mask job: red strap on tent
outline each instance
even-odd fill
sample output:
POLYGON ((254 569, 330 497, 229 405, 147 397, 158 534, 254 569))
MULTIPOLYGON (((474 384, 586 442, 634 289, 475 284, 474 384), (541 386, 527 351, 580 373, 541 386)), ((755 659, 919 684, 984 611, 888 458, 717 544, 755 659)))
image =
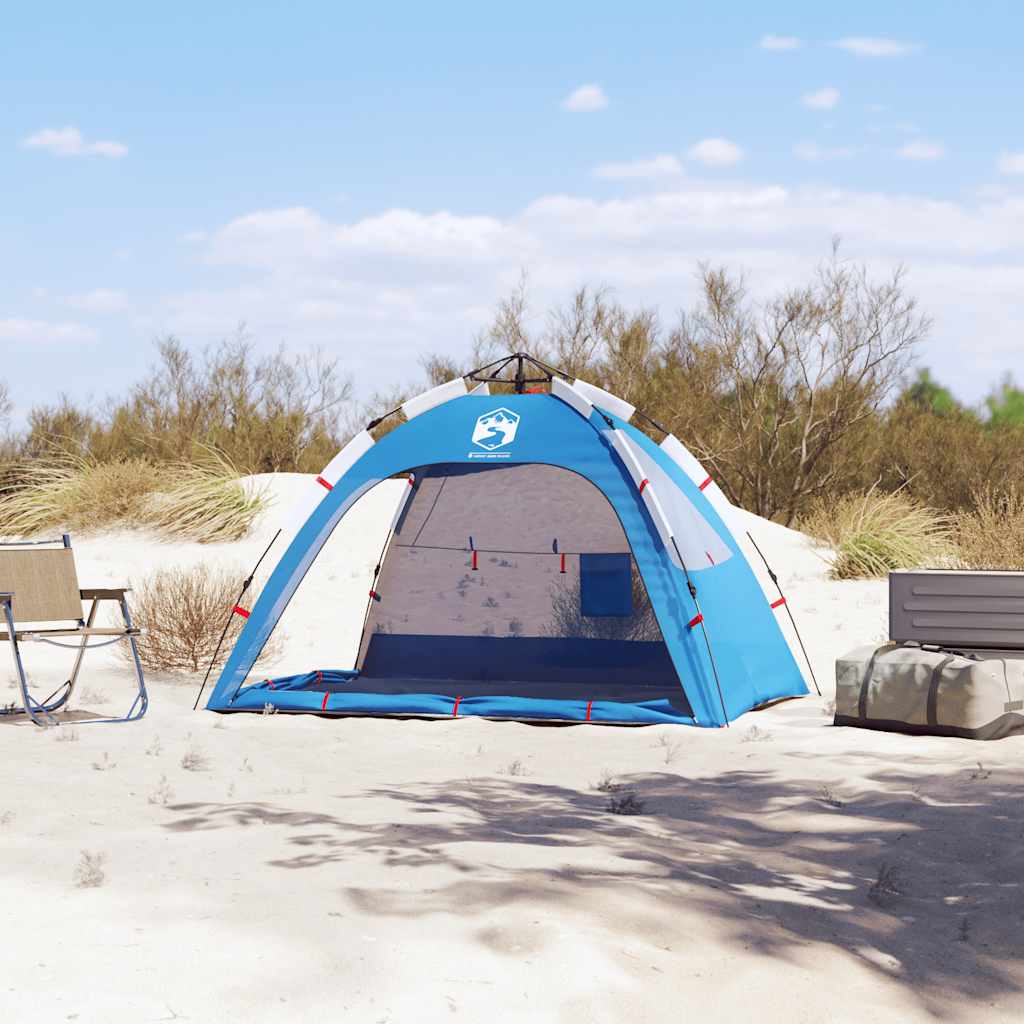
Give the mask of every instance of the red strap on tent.
POLYGON ((694 618, 690 620, 687 627, 691 629, 704 621, 702 613, 698 613, 694 618))
POLYGON ((414 487, 414 474, 410 474, 407 479, 408 484, 410 487, 414 487))
POLYGON ((785 597, 781 597, 775 601, 771 603, 770 608, 775 609, 787 603, 785 597))
POLYGON ((475 548, 471 555, 471 566, 474 571, 478 570, 478 554, 475 548))
POLYGON ((369 590, 369 596, 372 600, 379 601, 381 596, 374 590, 369 590))
POLYGON ((316 482, 323 486, 326 490, 330 491, 333 490, 333 485, 328 482, 321 476, 316 476, 316 482))
POLYGON ((703 491, 713 482, 713 478, 709 475, 699 486, 699 490, 703 491))
POLYGON ((587 705, 586 712, 586 716, 585 720, 589 722, 591 719, 591 712, 592 708, 593 700, 589 700, 587 705))
POLYGON ((329 696, 329 691, 325 691, 324 694, 322 703, 321 710, 326 710, 329 696))
POLYGON ((244 608, 239 605, 235 605, 232 610, 234 614, 237 614, 242 617, 246 619, 250 618, 250 612, 244 608))
POLYGON ((457 696, 455 702, 453 710, 453 717, 457 718, 459 705, 461 701, 461 696, 457 696))
POLYGON ((566 557, 563 552, 560 556, 560 573, 565 575, 566 571, 566 557))
POLYGON ((646 487, 649 483, 649 480, 646 478, 644 478, 639 485, 639 493, 642 493, 646 487))

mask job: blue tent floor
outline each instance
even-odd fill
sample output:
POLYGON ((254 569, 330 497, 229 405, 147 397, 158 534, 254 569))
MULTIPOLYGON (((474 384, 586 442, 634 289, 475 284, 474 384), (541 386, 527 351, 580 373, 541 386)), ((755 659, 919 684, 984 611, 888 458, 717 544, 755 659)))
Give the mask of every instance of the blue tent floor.
POLYGON ((479 717, 536 721, 586 722, 612 724, 651 724, 668 722, 696 724, 682 689, 666 695, 664 686, 585 686, 578 683, 553 684, 464 681, 366 678, 353 671, 326 670, 278 679, 266 680, 243 688, 227 706, 212 709, 230 711, 263 711, 268 704, 280 711, 343 715, 430 717, 479 717))

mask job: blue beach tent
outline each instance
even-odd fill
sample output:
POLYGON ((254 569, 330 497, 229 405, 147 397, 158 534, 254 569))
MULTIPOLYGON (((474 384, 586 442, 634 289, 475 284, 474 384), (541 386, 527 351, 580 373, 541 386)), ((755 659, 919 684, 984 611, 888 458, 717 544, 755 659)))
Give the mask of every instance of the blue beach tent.
POLYGON ((759 705, 808 692, 778 615, 785 600, 763 582, 727 524, 730 505, 696 459, 670 434, 659 445, 629 423, 635 408, 606 392, 517 353, 494 365, 426 392, 402 406, 406 422, 376 441, 368 430, 356 436, 320 474, 295 516, 295 526, 279 536, 280 557, 254 605, 235 609, 246 621, 206 707, 212 710, 310 712, 320 714, 493 718, 628 724, 670 722, 718 727, 759 705), (352 669, 320 666, 292 677, 249 681, 252 666, 324 543, 358 499, 383 480, 401 475, 408 480, 369 594, 356 665, 352 669), (508 365, 516 368, 515 394, 489 394, 489 382, 507 381, 508 365), (526 383, 549 383, 550 391, 527 393, 526 383))

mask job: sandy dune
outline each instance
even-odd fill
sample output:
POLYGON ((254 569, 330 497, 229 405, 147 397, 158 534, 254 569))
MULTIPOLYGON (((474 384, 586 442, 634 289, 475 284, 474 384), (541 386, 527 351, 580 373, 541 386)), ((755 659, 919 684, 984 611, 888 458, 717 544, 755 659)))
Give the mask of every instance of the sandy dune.
MULTIPOLYGON (((1019 1021, 1024 1015, 1024 805, 1021 800, 1023 736, 992 743, 886 735, 830 727, 825 694, 745 716, 728 729, 541 727, 473 720, 434 722, 217 715, 190 711, 198 680, 151 680, 151 712, 140 724, 116 726, 0 724, 0 937, 0 1021, 478 1021, 585 1022, 721 1020, 794 1022, 1019 1021), (637 792, 646 813, 615 816, 595 786, 605 772, 637 792), (83 852, 102 855, 103 884, 83 888, 74 878, 83 852)), ((352 663, 368 580, 396 491, 384 486, 354 510, 310 574, 283 623, 286 639, 274 672, 352 663)), ((823 684, 831 685, 833 657, 885 631, 885 585, 825 582, 822 563, 797 534, 751 518, 753 532, 781 575, 823 684)), ((217 560, 247 568, 273 528, 269 521, 244 543, 203 548, 128 534, 84 539, 77 544, 83 586, 139 578, 155 566, 217 560)), ((97 652, 83 681, 83 706, 109 711, 129 701, 130 677, 113 655, 97 652)), ((62 653, 29 647, 26 655, 40 686, 63 678, 62 653)), ((11 669, 0 660, 0 696, 11 700, 11 669)), ((284 500, 301 481, 286 477, 273 482, 284 500)))

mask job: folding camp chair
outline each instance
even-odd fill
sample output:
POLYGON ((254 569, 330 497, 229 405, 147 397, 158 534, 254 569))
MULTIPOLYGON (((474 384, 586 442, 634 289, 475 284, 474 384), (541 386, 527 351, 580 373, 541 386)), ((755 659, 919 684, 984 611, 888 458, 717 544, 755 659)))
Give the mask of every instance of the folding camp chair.
POLYGON ((132 625, 124 588, 80 589, 69 534, 58 541, 0 544, 0 611, 6 624, 6 632, 0 631, 0 641, 10 642, 23 706, 12 705, 0 708, 0 714, 27 714, 36 725, 56 724, 52 714, 66 706, 71 699, 86 650, 124 641, 128 641, 136 671, 139 693, 125 716, 83 720, 89 722, 125 722, 142 718, 148 706, 148 697, 136 643, 140 631, 132 625), (31 695, 19 645, 29 641, 36 641, 77 651, 70 677, 45 699, 39 702, 31 695), (120 604, 124 626, 99 627, 94 624, 99 606, 104 600, 120 604), (83 618, 84 600, 92 601, 87 617, 83 618), (71 644, 56 638, 73 638, 71 644))

